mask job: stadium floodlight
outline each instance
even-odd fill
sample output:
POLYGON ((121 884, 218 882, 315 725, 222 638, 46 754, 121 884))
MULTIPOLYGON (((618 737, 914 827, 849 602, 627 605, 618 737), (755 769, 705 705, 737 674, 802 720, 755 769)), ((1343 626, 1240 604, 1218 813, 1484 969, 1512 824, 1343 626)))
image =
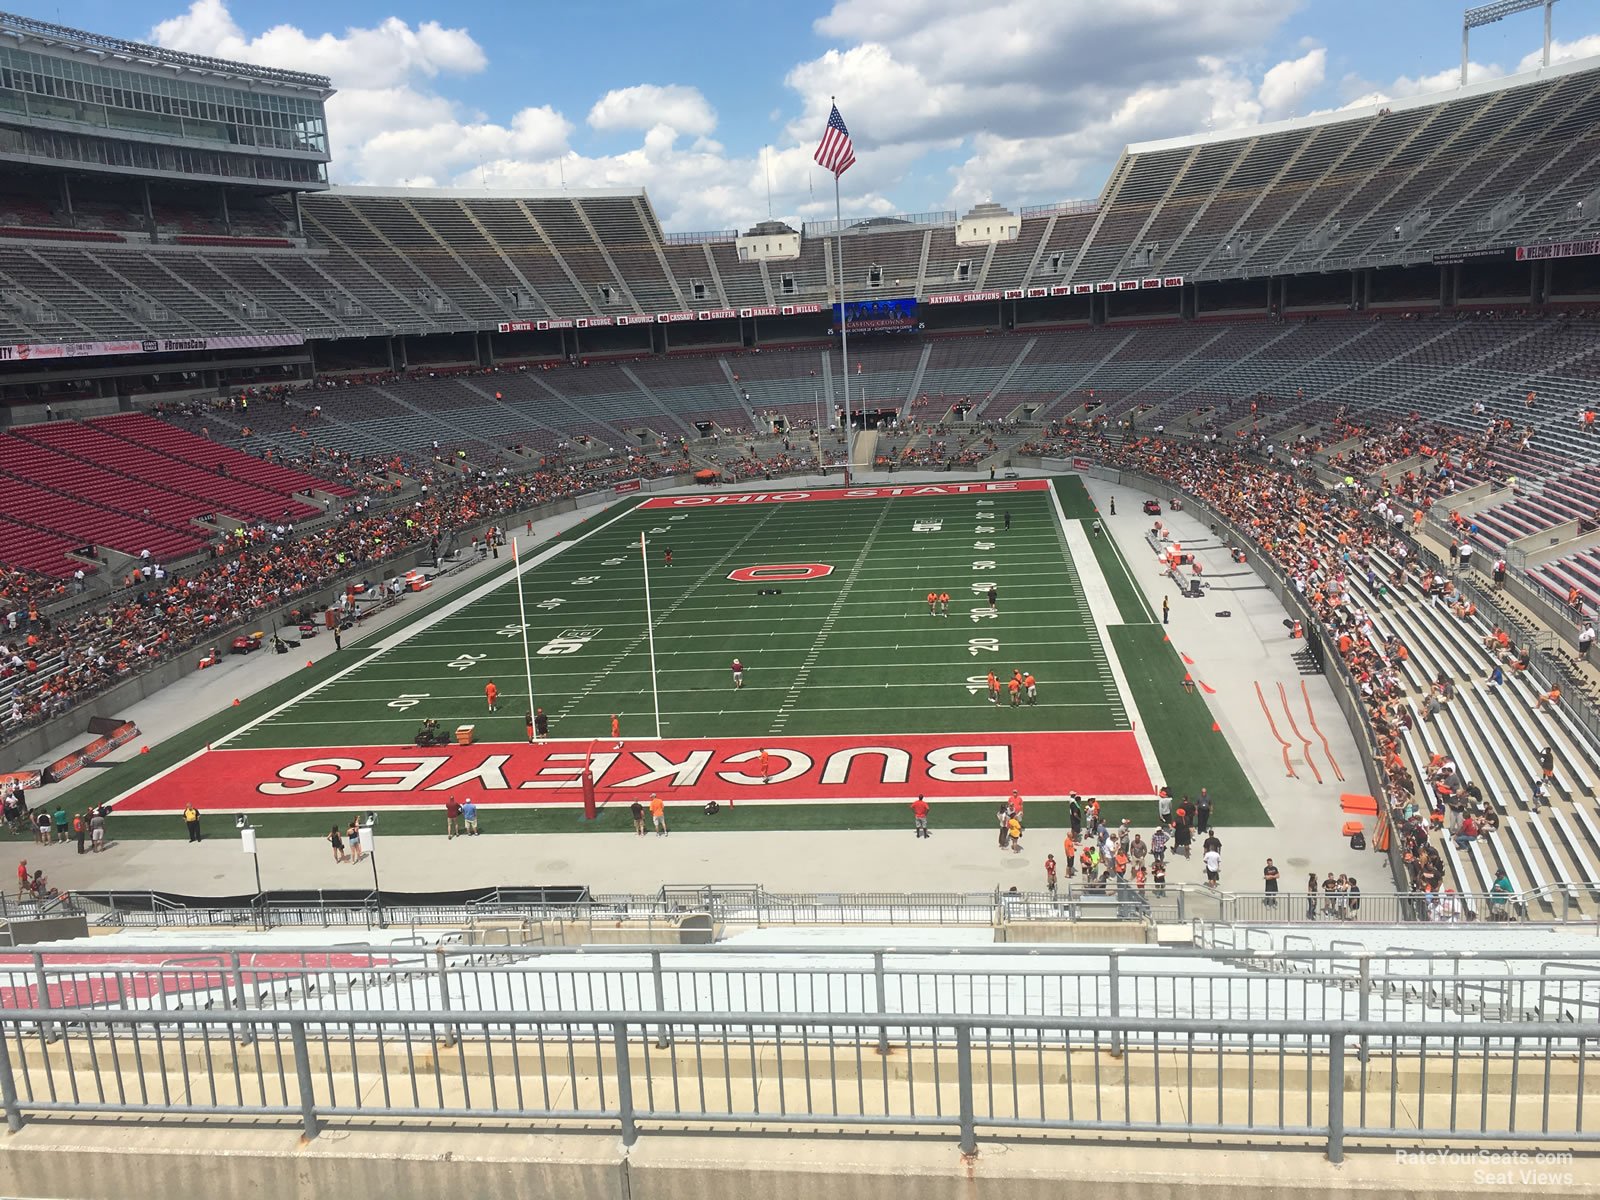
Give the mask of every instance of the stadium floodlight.
POLYGON ((1552 11, 1555 0, 1494 0, 1494 2, 1466 9, 1463 16, 1462 39, 1461 82, 1464 87, 1468 81, 1469 47, 1469 35, 1471 29, 1494 23, 1508 16, 1540 7, 1544 12, 1542 65, 1546 67, 1550 66, 1552 11))

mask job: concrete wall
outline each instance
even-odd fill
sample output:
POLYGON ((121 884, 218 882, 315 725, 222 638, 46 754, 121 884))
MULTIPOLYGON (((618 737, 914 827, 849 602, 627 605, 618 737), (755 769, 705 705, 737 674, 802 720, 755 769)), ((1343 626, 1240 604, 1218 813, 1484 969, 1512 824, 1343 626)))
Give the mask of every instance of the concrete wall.
POLYGON ((1352 1151, 1341 1165, 1330 1164, 1317 1147, 1298 1148, 1294 1139, 1263 1139, 1255 1147, 1206 1138, 1201 1144, 1163 1145, 1144 1134, 1137 1143, 1111 1132, 1109 1141, 980 1141, 976 1156, 962 1157, 953 1131, 926 1129, 914 1135, 838 1136, 701 1136, 645 1131, 630 1150, 611 1128, 557 1133, 487 1125, 442 1129, 340 1129, 303 1143, 295 1126, 196 1127, 175 1121, 144 1126, 32 1124, 6 1139, 0 1158, 0 1193, 17 1197, 74 1197, 78 1200, 165 1200, 220 1197, 293 1197, 297 1200, 529 1200, 818 1200, 1055 1200, 1078 1194, 1104 1200, 1279 1200, 1349 1195, 1434 1200, 1530 1194, 1554 1200, 1594 1196, 1600 1177, 1593 1159, 1535 1162, 1529 1146, 1526 1162, 1480 1161, 1467 1143, 1448 1161, 1408 1162, 1391 1147, 1352 1151), (1538 1183, 1518 1186, 1520 1171, 1539 1172, 1538 1183))

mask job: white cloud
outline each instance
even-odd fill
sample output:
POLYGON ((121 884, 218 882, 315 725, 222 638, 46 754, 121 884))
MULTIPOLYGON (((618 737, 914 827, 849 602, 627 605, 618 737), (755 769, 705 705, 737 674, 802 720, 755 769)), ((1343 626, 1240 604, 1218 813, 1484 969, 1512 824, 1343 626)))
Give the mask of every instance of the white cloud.
MULTIPOLYGON (((1551 60, 1552 64, 1588 57, 1600 56, 1600 33, 1582 37, 1570 43, 1552 37, 1551 48, 1551 60)), ((1516 70, 1522 72, 1536 70, 1542 65, 1542 47, 1525 55, 1518 64, 1516 70)))
MULTIPOLYGON (((1342 107, 1349 108, 1381 104, 1393 100, 1450 91, 1460 87, 1461 78, 1459 66, 1449 66, 1433 72, 1417 76, 1401 76, 1387 84, 1377 84, 1352 74, 1340 82, 1346 98, 1342 107)), ((1511 69, 1494 63, 1468 62, 1468 82, 1474 84, 1488 82, 1514 74, 1536 71, 1542 66, 1543 47, 1525 54, 1511 69)), ((1570 42, 1551 39, 1551 64, 1557 64, 1583 58, 1600 56, 1600 34, 1585 36, 1570 42)))
POLYGON ((1270 117, 1278 117, 1305 110, 1306 102, 1324 82, 1326 68, 1326 50, 1318 46, 1299 58, 1278 63, 1264 74, 1259 91, 1260 101, 1264 111, 1270 117))
MULTIPOLYGON (((1297 36, 1283 53, 1285 24, 1304 0, 835 0, 812 27, 826 48, 804 60, 778 63, 789 101, 763 113, 771 128, 772 150, 734 143, 711 100, 693 83, 640 83, 573 100, 572 116, 549 104, 486 114, 452 99, 452 82, 487 69, 489 54, 467 29, 391 17, 340 32, 310 32, 285 24, 247 34, 223 0, 194 0, 186 12, 156 26, 150 40, 175 49, 326 73, 339 90, 328 106, 335 179, 343 182, 518 187, 646 187, 666 229, 740 228, 766 216, 768 175, 776 214, 805 219, 833 216, 832 179, 811 160, 834 95, 857 143, 858 164, 842 179, 844 208, 852 216, 969 205, 985 198, 1015 206, 1097 194, 1124 144, 1212 129, 1220 132, 1307 111, 1330 99, 1372 103, 1455 86, 1452 69, 1381 84, 1352 75, 1328 85, 1329 52, 1317 41, 1297 36), (585 136, 608 152, 586 152, 585 136)), ((1557 60, 1600 52, 1600 36, 1554 45, 1557 60)), ((1475 64, 1474 78, 1497 78, 1505 68, 1475 64)))
POLYGON ((608 92, 593 106, 588 115, 588 125, 601 130, 639 130, 665 126, 685 134, 706 135, 716 128, 716 112, 697 88, 678 85, 661 86, 642 84, 608 92))

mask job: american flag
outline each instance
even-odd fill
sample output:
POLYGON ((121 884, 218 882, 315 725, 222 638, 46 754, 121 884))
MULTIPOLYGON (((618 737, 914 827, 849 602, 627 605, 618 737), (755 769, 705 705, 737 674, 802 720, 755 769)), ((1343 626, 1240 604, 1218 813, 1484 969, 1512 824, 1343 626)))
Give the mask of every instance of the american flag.
POLYGON ((815 161, 838 177, 855 162, 851 138, 836 105, 831 108, 827 127, 814 156, 815 161))

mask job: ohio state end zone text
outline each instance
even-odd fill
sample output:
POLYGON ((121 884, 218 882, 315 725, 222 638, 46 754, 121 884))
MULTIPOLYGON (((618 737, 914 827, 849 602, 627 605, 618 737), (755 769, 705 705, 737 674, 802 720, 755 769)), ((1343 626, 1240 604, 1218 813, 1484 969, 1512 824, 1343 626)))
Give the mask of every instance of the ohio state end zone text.
POLYGON ((554 742, 544 745, 479 745, 414 749, 386 747, 211 751, 191 759, 118 801, 119 811, 178 812, 191 802, 203 807, 222 794, 241 809, 306 809, 347 806, 434 807, 453 793, 470 794, 484 805, 573 805, 581 802, 580 777, 587 762, 595 773, 600 802, 627 802, 659 791, 669 802, 889 801, 921 793, 934 800, 977 800, 1009 795, 1015 787, 1046 800, 1071 790, 1104 798, 1148 797, 1153 786, 1134 736, 1127 732, 870 737, 778 737, 754 746, 749 739, 673 739, 601 744, 591 752, 586 742, 554 742), (758 760, 765 749, 769 772, 764 782, 758 760))

